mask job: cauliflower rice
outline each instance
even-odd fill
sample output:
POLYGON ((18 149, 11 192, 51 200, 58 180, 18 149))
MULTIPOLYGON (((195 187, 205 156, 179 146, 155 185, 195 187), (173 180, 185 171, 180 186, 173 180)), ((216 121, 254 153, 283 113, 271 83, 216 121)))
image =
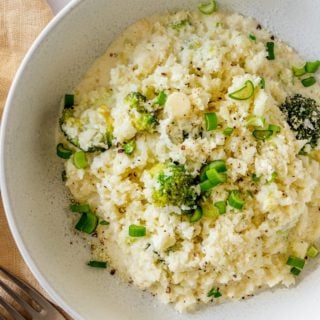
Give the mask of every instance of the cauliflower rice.
POLYGON ((300 94, 320 102, 319 84, 304 88, 299 78, 293 75, 292 67, 305 63, 295 51, 263 29, 254 19, 235 14, 221 12, 205 15, 198 12, 179 12, 154 17, 137 22, 112 44, 105 55, 98 59, 74 91, 75 98, 74 105, 61 126, 68 139, 60 139, 71 151, 84 150, 88 166, 79 169, 75 164, 75 155, 65 162, 66 184, 77 202, 89 205, 92 211, 107 223, 97 225, 99 244, 93 254, 95 260, 106 261, 123 278, 141 288, 157 295, 163 303, 172 303, 179 312, 193 311, 199 303, 220 302, 249 296, 262 289, 282 285, 287 287, 294 284, 297 277, 287 263, 289 255, 304 259, 309 247, 318 240, 320 233, 320 188, 319 147, 307 144, 308 140, 298 140, 279 107, 292 95, 300 94), (173 202, 156 202, 154 192, 160 188, 157 173, 161 171, 168 178, 172 174, 164 167, 169 163, 173 166, 182 166, 194 182, 189 205, 177 205, 173 202), (223 158, 227 167, 226 180, 206 192, 201 192, 199 174, 204 165, 223 158), (201 219, 192 222, 192 212, 198 205, 211 206, 219 201, 228 202, 226 213, 203 214, 201 219), (248 119, 263 120, 264 127, 272 124, 282 128, 268 139, 258 141, 252 132, 262 127, 248 124, 248 119), (234 99, 229 96, 243 87, 246 82, 254 85, 253 95, 245 100, 234 99), (231 206, 229 196, 231 190, 239 191, 244 204, 241 210, 231 206), (216 113, 218 125, 214 130, 206 131, 204 113, 216 113), (131 225, 142 226, 146 234, 139 237, 130 237, 128 230, 131 225), (274 42, 275 60, 267 59, 266 42, 274 42))

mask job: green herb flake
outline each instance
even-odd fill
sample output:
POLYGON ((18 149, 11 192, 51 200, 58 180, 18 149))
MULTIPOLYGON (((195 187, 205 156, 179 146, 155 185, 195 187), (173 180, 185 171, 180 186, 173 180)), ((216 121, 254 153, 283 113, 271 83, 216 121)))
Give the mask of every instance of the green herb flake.
POLYGON ((103 269, 107 268, 107 262, 99 261, 92 260, 87 263, 87 265, 91 267, 97 268, 101 268, 103 269))
POLYGON ((222 296, 221 291, 220 293, 219 288, 213 288, 207 293, 207 297, 211 297, 218 298, 222 296))
POLYGON ((231 136, 234 130, 234 128, 230 127, 228 127, 223 130, 223 134, 226 136, 231 136))
POLYGON ((100 225, 104 225, 105 226, 110 225, 110 222, 109 222, 105 220, 100 220, 99 223, 100 225))

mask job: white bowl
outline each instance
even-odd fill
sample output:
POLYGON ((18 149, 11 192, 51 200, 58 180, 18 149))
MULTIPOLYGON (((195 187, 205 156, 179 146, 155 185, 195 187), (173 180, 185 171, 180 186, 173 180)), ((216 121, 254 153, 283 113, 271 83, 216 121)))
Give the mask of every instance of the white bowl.
MULTIPOLYGON (((243 302, 234 302, 215 307, 209 306, 192 315, 178 315, 172 307, 159 304, 155 298, 123 283, 102 270, 91 270, 85 264, 89 257, 89 249, 82 240, 71 233, 67 210, 68 203, 64 187, 60 177, 62 163, 55 155, 55 134, 57 126, 60 98, 76 84, 96 57, 102 54, 112 39, 127 26, 138 19, 161 11, 196 7, 197 0, 85 0, 72 2, 51 22, 32 47, 19 70, 10 92, 3 118, 1 137, 1 190, 8 219, 14 237, 23 256, 33 273, 55 301, 64 308, 76 319, 124 319, 172 319, 191 319, 195 320, 218 319, 261 319, 318 319, 320 312, 320 269, 313 271, 293 289, 280 289, 273 292, 265 292, 243 302)), ((319 58, 320 48, 320 25, 319 18, 320 0, 271 0, 267 1, 251 0, 240 1, 224 0, 222 6, 255 17, 277 35, 297 49, 306 59, 319 58)))

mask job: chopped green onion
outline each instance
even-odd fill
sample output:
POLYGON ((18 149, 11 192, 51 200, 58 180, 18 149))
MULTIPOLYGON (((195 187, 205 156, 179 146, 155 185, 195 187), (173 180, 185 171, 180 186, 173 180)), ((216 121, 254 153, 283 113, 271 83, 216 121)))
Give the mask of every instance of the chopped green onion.
POLYGON ((212 161, 208 166, 208 169, 215 169, 218 170, 216 171, 220 173, 222 172, 226 172, 227 170, 226 164, 225 160, 216 160, 212 161))
POLYGON ((223 134, 226 136, 229 136, 233 133, 234 129, 235 128, 229 127, 228 127, 223 130, 223 134))
POLYGON ((215 206, 211 205, 204 205, 203 207, 202 205, 203 216, 210 218, 217 218, 219 216, 219 212, 217 208, 215 206))
POLYGON ((70 94, 66 94, 64 98, 64 108, 68 109, 73 107, 74 105, 74 95, 70 94))
POLYGON ((263 127, 265 123, 265 118, 261 116, 250 116, 247 120, 246 125, 248 126, 263 127))
POLYGON ((275 59, 274 46, 274 42, 267 42, 266 46, 268 55, 267 54, 267 59, 269 60, 273 60, 275 59))
POLYGON ((277 172, 273 172, 271 175, 271 178, 266 182, 270 183, 275 182, 276 178, 277 180, 278 174, 277 172))
POLYGON ((252 181, 257 182, 259 182, 261 178, 262 177, 258 177, 254 172, 251 177, 252 179, 252 181))
POLYGON ((90 234, 94 232, 96 229, 98 223, 98 219, 97 216, 90 212, 88 213, 82 213, 82 215, 80 219, 76 225, 75 228, 80 231, 90 234))
POLYGON ((317 61, 311 62, 307 62, 305 66, 305 68, 306 72, 310 73, 314 73, 317 72, 317 71, 320 66, 320 62, 318 59, 317 61))
POLYGON ((208 180, 206 180, 200 183, 200 188, 201 192, 206 192, 213 188, 213 187, 212 183, 208 180))
POLYGON ((298 276, 301 272, 301 270, 295 267, 292 267, 290 270, 290 271, 293 275, 298 276))
POLYGON ((300 67, 292 66, 292 71, 294 76, 298 77, 303 76, 306 72, 306 64, 300 67))
POLYGON ((217 171, 217 170, 213 168, 206 171, 207 178, 208 178, 211 183, 213 187, 218 185, 222 183, 227 181, 227 176, 225 173, 221 173, 217 171))
POLYGON ((219 202, 215 202, 214 205, 219 211, 219 214, 224 214, 226 213, 227 203, 226 201, 217 201, 219 202))
POLYGON ((146 235, 146 228, 145 226, 135 225, 133 224, 129 226, 129 236, 134 237, 142 237, 146 235))
POLYGON ((216 169, 218 173, 226 172, 227 170, 226 164, 225 160, 215 160, 213 161, 207 165, 206 165, 201 169, 200 176, 200 181, 202 182, 208 179, 207 178, 206 172, 211 169, 216 169))
POLYGON ((316 82, 316 81, 315 77, 311 76, 311 77, 303 79, 302 81, 301 79, 301 83, 302 83, 304 87, 309 87, 315 84, 316 82))
POLYGON ((301 269, 303 269, 303 268, 305 264, 305 260, 301 258, 293 256, 289 256, 287 261, 286 264, 293 267, 301 269))
POLYGON ((216 113, 212 112, 208 113, 205 113, 205 126, 207 131, 210 131, 216 129, 218 125, 218 119, 216 113))
POLYGON ((192 223, 199 221, 202 217, 203 215, 203 211, 201 207, 197 207, 194 212, 190 218, 189 222, 190 221, 192 223))
POLYGON ((125 154, 130 155, 134 152, 136 147, 136 143, 135 140, 132 140, 128 142, 123 145, 123 149, 125 153, 125 154))
POLYGON ((99 221, 99 224, 102 225, 107 226, 105 225, 110 225, 110 222, 109 222, 105 220, 103 220, 99 221))
POLYGON ((72 151, 64 147, 65 146, 61 143, 59 143, 56 148, 56 152, 57 156, 63 159, 69 159, 72 155, 72 151))
POLYGON ((228 198, 228 202, 231 207, 241 210, 242 209, 244 205, 244 201, 241 196, 241 192, 238 190, 235 190, 231 191, 228 198))
POLYGON ((276 125, 271 124, 268 126, 268 130, 270 130, 274 133, 272 134, 276 134, 280 132, 281 131, 281 127, 276 125))
POLYGON ((319 250, 318 249, 315 245, 311 245, 308 249, 306 254, 308 254, 306 255, 310 258, 314 258, 319 254, 319 250))
POLYGON ((254 92, 254 85, 252 81, 251 80, 247 80, 245 83, 245 85, 241 88, 233 92, 228 95, 231 98, 237 100, 247 100, 251 98, 253 96, 254 92))
POLYGON ((91 209, 89 205, 87 204, 71 204, 70 207, 69 207, 72 212, 83 213, 90 213, 91 211, 91 209))
POLYGON ((249 34, 249 39, 250 39, 254 41, 256 41, 256 36, 253 34, 249 34))
POLYGON ((208 3, 198 5, 198 8, 200 12, 207 15, 211 14, 216 11, 216 7, 217 7, 216 1, 212 0, 208 3))
POLYGON ((161 106, 165 105, 165 104, 167 100, 167 94, 163 91, 161 91, 158 95, 156 99, 155 103, 161 106))
POLYGON ((273 132, 272 130, 254 130, 253 132, 253 136, 258 140, 263 140, 263 141, 268 139, 272 136, 273 132))
POLYGON ((259 85, 261 89, 265 89, 265 79, 263 78, 261 78, 259 85))
POLYGON ((92 260, 88 262, 87 265, 91 267, 98 268, 103 268, 103 269, 107 268, 107 264, 106 262, 98 261, 97 261, 92 260))
POLYGON ((218 298, 222 296, 221 291, 220 293, 219 288, 213 288, 207 293, 207 297, 211 297, 218 298))
POLYGON ((76 168, 81 169, 85 169, 88 165, 87 158, 86 160, 86 155, 84 151, 79 151, 75 153, 73 157, 73 162, 76 167, 76 168))

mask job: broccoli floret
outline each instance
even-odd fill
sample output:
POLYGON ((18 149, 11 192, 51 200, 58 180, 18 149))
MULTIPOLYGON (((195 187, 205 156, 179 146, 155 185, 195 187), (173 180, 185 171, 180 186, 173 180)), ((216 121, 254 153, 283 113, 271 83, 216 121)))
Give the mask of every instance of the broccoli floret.
POLYGON ((168 205, 172 205, 187 208, 194 208, 196 204, 197 196, 194 178, 188 173, 183 165, 179 165, 172 163, 161 166, 156 175, 156 185, 153 190, 152 197, 154 202, 156 206, 162 207, 168 205))
POLYGON ((296 132, 296 136, 298 140, 308 140, 310 145, 314 148, 317 144, 317 142, 320 137, 320 107, 315 100, 303 96, 299 94, 297 94, 287 98, 285 102, 280 106, 280 110, 284 113, 287 119, 287 122, 292 130, 296 132))
POLYGON ((130 108, 135 109, 135 110, 130 111, 131 116, 134 127, 139 131, 153 132, 155 128, 158 123, 155 114, 152 112, 148 112, 146 106, 147 98, 139 92, 132 92, 125 97, 125 102, 129 104, 130 108))
POLYGON ((138 117, 134 118, 134 124, 135 128, 139 131, 142 131, 153 132, 155 128, 158 123, 156 118, 153 114, 145 112, 144 113, 140 113, 138 117))
POLYGON ((137 109, 138 112, 142 112, 146 110, 145 109, 143 105, 147 100, 145 96, 138 92, 132 92, 126 96, 125 100, 126 104, 127 102, 131 108, 133 108, 137 109))

